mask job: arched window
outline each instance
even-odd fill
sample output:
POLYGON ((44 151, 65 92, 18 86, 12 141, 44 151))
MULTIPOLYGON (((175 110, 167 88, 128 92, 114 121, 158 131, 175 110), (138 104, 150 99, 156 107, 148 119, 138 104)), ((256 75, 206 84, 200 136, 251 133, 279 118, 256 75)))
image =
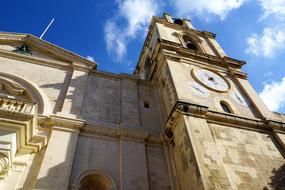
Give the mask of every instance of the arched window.
POLYGON ((111 180, 107 177, 99 173, 92 173, 87 175, 80 181, 79 186, 79 190, 114 190, 114 186, 111 180))
POLYGON ((187 48, 194 50, 198 50, 197 46, 194 41, 191 37, 187 35, 183 35, 183 39, 185 44, 187 48))
POLYGON ((222 101, 221 100, 220 104, 224 112, 229 113, 233 113, 231 109, 230 108, 230 107, 226 102, 222 101))

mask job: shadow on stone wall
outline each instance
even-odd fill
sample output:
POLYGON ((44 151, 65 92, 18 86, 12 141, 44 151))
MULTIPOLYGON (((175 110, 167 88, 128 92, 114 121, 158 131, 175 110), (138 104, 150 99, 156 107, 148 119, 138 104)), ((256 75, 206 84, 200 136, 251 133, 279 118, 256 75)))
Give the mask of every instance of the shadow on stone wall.
MULTIPOLYGON (((277 169, 274 168, 272 171, 272 176, 270 178, 271 181, 270 182, 268 185, 270 188, 274 189, 283 190, 283 189, 285 190, 285 164, 282 165, 282 166, 277 169)), ((264 187, 264 190, 269 189, 266 187, 264 187)))
POLYGON ((72 72, 70 71, 66 71, 65 74, 66 74, 63 82, 51 84, 45 84, 40 86, 40 88, 46 89, 50 89, 51 88, 56 90, 59 91, 58 97, 54 103, 55 103, 53 111, 53 113, 60 112, 63 106, 64 101, 66 94, 68 90, 69 84, 72 76, 72 72))

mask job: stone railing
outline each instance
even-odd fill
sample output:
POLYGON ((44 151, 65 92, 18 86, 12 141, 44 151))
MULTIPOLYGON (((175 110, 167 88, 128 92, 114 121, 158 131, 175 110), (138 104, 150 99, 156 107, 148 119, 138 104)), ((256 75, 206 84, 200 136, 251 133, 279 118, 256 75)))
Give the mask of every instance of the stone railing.
POLYGON ((35 114, 36 108, 36 103, 24 101, 22 100, 15 99, 4 97, 0 97, 0 110, 3 110, 13 112, 24 113, 31 114, 35 114))

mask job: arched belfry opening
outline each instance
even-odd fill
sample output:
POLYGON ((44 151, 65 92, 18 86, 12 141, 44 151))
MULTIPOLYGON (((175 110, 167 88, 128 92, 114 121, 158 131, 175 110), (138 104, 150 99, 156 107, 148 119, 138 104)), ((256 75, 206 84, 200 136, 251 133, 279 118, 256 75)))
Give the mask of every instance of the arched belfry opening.
POLYGON ((194 38, 190 38, 192 37, 188 35, 183 35, 182 37, 187 48, 190 49, 194 50, 198 50, 198 49, 197 45, 193 39, 194 38))
POLYGON ((173 23, 177 24, 182 26, 183 24, 183 20, 178 18, 173 18, 173 23))
POLYGON ((205 52, 201 45, 202 42, 198 35, 192 32, 186 31, 188 32, 174 32, 173 35, 177 36, 179 40, 183 46, 183 47, 191 50, 205 52))

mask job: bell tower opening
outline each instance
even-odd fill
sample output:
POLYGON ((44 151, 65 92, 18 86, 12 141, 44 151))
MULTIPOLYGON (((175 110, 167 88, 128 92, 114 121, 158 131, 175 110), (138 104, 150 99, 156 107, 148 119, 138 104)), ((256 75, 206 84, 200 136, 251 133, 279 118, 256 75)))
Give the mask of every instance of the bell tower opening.
POLYGON ((194 50, 198 50, 197 46, 191 37, 187 36, 188 35, 183 35, 183 39, 185 43, 187 48, 190 49, 194 50))

